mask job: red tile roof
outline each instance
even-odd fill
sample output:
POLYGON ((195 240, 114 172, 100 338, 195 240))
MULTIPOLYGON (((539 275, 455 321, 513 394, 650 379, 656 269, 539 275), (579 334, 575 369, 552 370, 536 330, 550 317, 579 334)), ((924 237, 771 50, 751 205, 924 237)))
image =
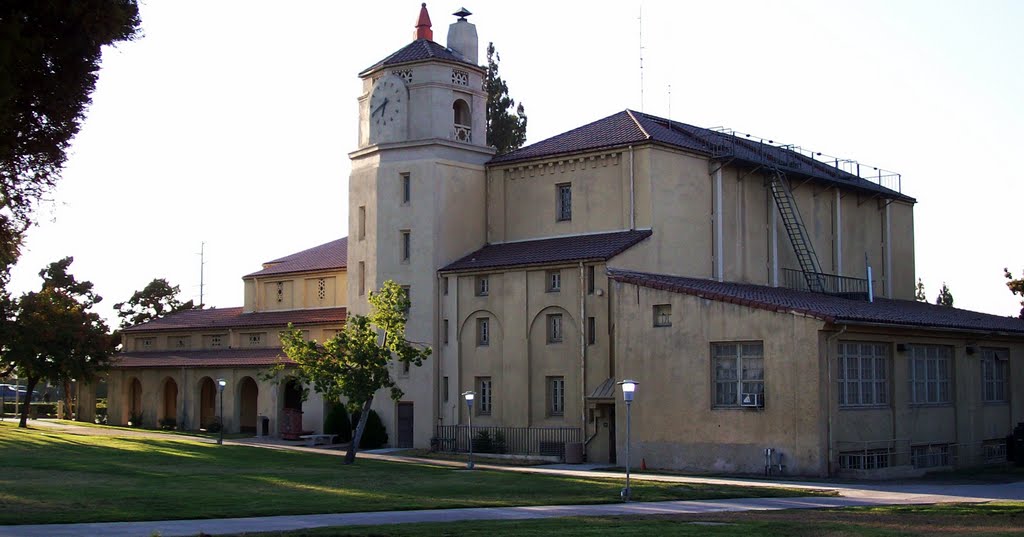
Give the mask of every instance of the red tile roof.
POLYGON ((504 267, 537 265, 595 260, 606 260, 626 250, 652 234, 651 230, 633 230, 627 231, 582 235, 576 235, 545 239, 487 245, 441 269, 442 272, 451 271, 466 271, 504 267))
POLYGON ((201 367, 247 367, 270 366, 282 361, 286 363, 291 363, 279 348, 263 348, 259 349, 237 349, 190 351, 131 352, 116 354, 112 367, 116 369, 135 368, 154 368, 201 367))
POLYGON ((1024 336, 1024 320, 935 305, 922 302, 876 298, 873 303, 796 290, 749 284, 725 282, 612 269, 608 269, 609 277, 616 281, 760 309, 783 313, 799 313, 837 324, 875 324, 999 333, 1024 336))
POLYGON ((347 237, 346 237, 264 263, 262 270, 244 276, 244 278, 257 277, 272 275, 347 268, 347 237))
POLYGON ((391 66, 426 60, 438 60, 470 66, 480 69, 480 67, 467 60, 460 54, 433 41, 426 39, 417 39, 408 45, 362 71, 358 76, 363 76, 382 67, 391 66))
POLYGON ((781 146, 760 143, 729 134, 699 127, 631 110, 625 110, 591 123, 494 158, 488 164, 495 165, 650 142, 662 144, 710 156, 727 150, 731 159, 739 163, 758 165, 766 158, 786 173, 811 178, 828 184, 839 185, 892 198, 913 202, 913 198, 816 160, 781 146))
POLYGON ((289 323, 300 325, 344 322, 346 315, 346 307, 332 308, 244 313, 240 307, 181 311, 149 322, 124 329, 124 332, 136 332, 176 330, 247 328, 267 326, 285 326, 289 323))

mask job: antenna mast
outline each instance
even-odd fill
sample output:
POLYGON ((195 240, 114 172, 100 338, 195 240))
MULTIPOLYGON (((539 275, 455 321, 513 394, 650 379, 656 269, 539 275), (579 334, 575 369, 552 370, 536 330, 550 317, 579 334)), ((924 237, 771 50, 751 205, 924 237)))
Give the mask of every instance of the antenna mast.
POLYGON ((643 52, 642 21, 642 3, 639 8, 639 42, 640 48, 639 52, 640 66, 640 90, 641 104, 640 109, 642 113, 644 110, 644 88, 643 65, 643 52))
POLYGON ((672 97, 671 84, 669 84, 668 87, 668 119, 672 121, 672 111, 671 113, 672 97))
POLYGON ((205 241, 201 242, 200 263, 200 296, 199 307, 201 310, 204 306, 204 272, 205 258, 204 260, 205 252, 205 241))

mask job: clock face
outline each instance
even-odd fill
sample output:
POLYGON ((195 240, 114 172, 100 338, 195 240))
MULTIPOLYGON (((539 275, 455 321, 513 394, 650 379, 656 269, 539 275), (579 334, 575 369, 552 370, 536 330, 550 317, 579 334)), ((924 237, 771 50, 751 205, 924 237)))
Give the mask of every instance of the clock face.
POLYGON ((372 91, 369 104, 370 143, 377 143, 387 141, 395 141, 400 132, 400 127, 404 125, 405 114, 407 109, 408 94, 404 82, 398 77, 390 74, 382 77, 376 82, 372 91))

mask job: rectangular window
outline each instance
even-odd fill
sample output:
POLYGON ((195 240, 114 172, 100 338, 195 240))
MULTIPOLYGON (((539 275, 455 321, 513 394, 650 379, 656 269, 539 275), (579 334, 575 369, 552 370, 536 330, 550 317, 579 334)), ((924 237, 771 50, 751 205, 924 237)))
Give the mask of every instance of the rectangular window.
POLYGON ((477 415, 490 415, 492 411, 492 382, 491 377, 476 377, 476 385, 477 415))
POLYGON ((561 343, 563 338, 562 325, 562 314, 549 314, 547 317, 547 329, 548 343, 561 343))
POLYGON ((411 182, 410 173, 400 173, 401 183, 401 196, 402 204, 409 204, 411 200, 411 182))
POLYGON ((411 306, 411 286, 407 285, 400 286, 404 293, 405 297, 408 301, 408 305, 404 310, 405 315, 408 317, 411 306))
POLYGON ((449 320, 444 318, 443 323, 443 342, 446 346, 449 342, 449 320))
POLYGON ((841 407, 875 406, 888 404, 889 385, 888 387, 889 344, 875 343, 840 341, 838 345, 838 364, 837 369, 838 391, 838 402, 841 407))
POLYGON ((365 239, 366 231, 366 207, 361 205, 358 209, 358 216, 357 229, 358 235, 357 237, 360 241, 365 239))
POLYGON ((589 345, 592 345, 596 343, 596 317, 588 317, 587 330, 587 340, 589 345))
POLYGON ((155 337, 146 337, 142 338, 136 338, 136 350, 151 350, 155 348, 155 337))
POLYGON ((365 276, 365 261, 359 261, 358 266, 358 271, 359 295, 361 296, 365 295, 365 283, 366 285, 365 276))
POLYGON ((488 276, 477 276, 475 283, 475 294, 478 296, 488 296, 489 292, 489 280, 488 276))
POLYGON ((478 346, 489 346, 489 318, 477 318, 477 342, 478 346))
POLYGON ((448 277, 444 277, 442 278, 443 284, 443 295, 447 296, 449 293, 449 279, 448 277))
POLYGON ((449 402, 449 376, 444 376, 442 380, 442 392, 443 402, 449 402))
POLYGON ((947 466, 952 466, 952 451, 949 444, 934 444, 930 445, 911 446, 911 454, 912 464, 914 468, 927 468, 947 466))
POLYGON ((212 335, 204 336, 205 343, 205 347, 210 348, 221 348, 226 346, 226 341, 227 337, 223 334, 216 334, 212 335))
POLYGON ((712 344, 712 352, 715 386, 715 394, 714 407, 734 407, 743 406, 760 407, 764 405, 764 369, 763 346, 762 342, 749 342, 747 343, 720 343, 712 344))
POLYGON ((556 207, 557 221, 568 221, 572 219, 572 206, 571 183, 564 183, 556 185, 557 198, 556 203, 556 207))
POLYGON ((402 262, 409 262, 411 255, 411 232, 408 230, 400 230, 401 238, 401 254, 400 252, 402 262))
POLYGON ((1007 371, 1008 349, 982 348, 981 366, 982 388, 982 400, 986 403, 1004 403, 1008 401, 1007 394, 1007 371))
POLYGON ((951 402, 950 373, 951 351, 949 346, 931 345, 909 345, 907 349, 910 357, 908 361, 911 399, 911 404, 943 404, 951 402))
POLYGON ((276 282, 276 300, 279 304, 284 301, 284 282, 276 282))
POLYGON ((546 292, 560 292, 561 286, 561 271, 548 271, 546 274, 546 292))
POLYGON ((890 450, 886 449, 872 449, 860 451, 844 452, 839 453, 839 464, 841 469, 848 470, 870 470, 889 467, 890 463, 890 450))
POLYGON ((595 266, 592 265, 587 267, 587 293, 591 295, 595 293, 595 266))
POLYGON ((653 323, 654 327, 668 327, 672 326, 671 304, 653 305, 653 323))
POLYGON ((551 416, 564 416, 565 386, 564 377, 547 377, 547 383, 548 405, 548 414, 551 416))

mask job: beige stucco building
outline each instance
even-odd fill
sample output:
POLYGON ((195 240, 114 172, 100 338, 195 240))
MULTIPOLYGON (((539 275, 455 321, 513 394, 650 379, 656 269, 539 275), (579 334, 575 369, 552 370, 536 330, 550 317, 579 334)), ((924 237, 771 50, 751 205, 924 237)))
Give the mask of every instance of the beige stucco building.
MULTIPOLYGON (((488 145, 477 32, 462 11, 448 30, 447 47, 434 42, 426 7, 422 8, 412 43, 361 72, 359 145, 350 152, 348 254, 328 294, 351 315, 368 312, 367 294, 391 278, 407 288, 411 299, 406 338, 434 350, 423 367, 394 371, 405 397, 394 402, 381 392, 374 404, 396 446, 465 448, 469 411, 461 393, 474 391, 473 426, 510 452, 560 456, 581 443, 587 460, 623 464, 625 408, 616 383, 628 377, 641 383, 632 410, 631 464, 719 472, 764 472, 768 447, 774 471, 808 475, 851 474, 888 475, 997 460, 1005 454, 1005 437, 1024 416, 1024 321, 914 302, 914 199, 901 192, 899 175, 875 170, 862 176, 858 164, 727 131, 709 130, 628 109, 499 157, 488 145)), ((277 279, 249 275, 243 316, 309 312, 313 274, 299 273, 282 291, 277 279)), ((279 406, 272 391, 257 404, 272 415, 279 406)), ((151 374, 153 390, 177 370, 165 368, 151 374)), ((145 325, 128 338, 145 338, 158 326, 145 325)))

